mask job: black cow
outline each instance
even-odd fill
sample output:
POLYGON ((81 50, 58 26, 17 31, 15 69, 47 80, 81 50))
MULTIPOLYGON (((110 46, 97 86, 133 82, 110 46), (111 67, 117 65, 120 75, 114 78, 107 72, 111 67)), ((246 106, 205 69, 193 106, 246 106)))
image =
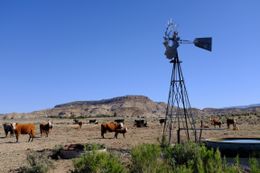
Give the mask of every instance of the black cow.
POLYGON ((5 135, 6 138, 8 134, 8 132, 10 132, 10 136, 13 136, 14 132, 14 131, 11 124, 9 123, 4 123, 3 126, 5 133, 6 137, 5 135))
POLYGON ((161 125, 165 123, 166 121, 166 119, 165 118, 161 118, 160 120, 159 118, 159 121, 161 125))
POLYGON ((147 121, 143 119, 138 119, 134 121, 136 122, 135 123, 134 126, 139 127, 147 127, 147 121))

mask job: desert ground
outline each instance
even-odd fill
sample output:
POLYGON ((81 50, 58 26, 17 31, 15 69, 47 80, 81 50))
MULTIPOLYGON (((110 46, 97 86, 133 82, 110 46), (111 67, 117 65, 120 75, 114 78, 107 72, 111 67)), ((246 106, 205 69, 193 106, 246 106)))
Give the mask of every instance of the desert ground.
MULTIPOLYGON (((148 127, 138 128, 134 126, 134 119, 132 118, 125 119, 125 125, 128 129, 125 139, 122 134, 118 134, 118 139, 113 138, 114 133, 109 133, 105 134, 105 139, 102 139, 100 133, 100 123, 110 121, 114 119, 108 118, 101 118, 96 120, 98 120, 99 124, 89 124, 87 119, 80 119, 84 123, 81 130, 77 124, 73 124, 73 119, 50 119, 53 123, 53 128, 48 137, 40 137, 39 124, 40 122, 47 121, 47 119, 23 119, 1 120, 3 122, 35 123, 36 127, 36 137, 33 142, 28 142, 28 135, 21 135, 17 144, 15 137, 9 137, 5 138, 3 127, 0 130, 0 172, 6 173, 7 172, 15 172, 16 169, 27 164, 26 159, 27 154, 32 151, 39 151, 45 149, 53 149, 60 145, 64 146, 65 145, 78 143, 82 144, 89 143, 97 143, 104 144, 108 149, 129 150, 136 145, 144 143, 159 143, 157 140, 161 138, 163 126, 161 126, 157 118, 147 119, 148 127)), ((205 130, 202 134, 202 138, 229 137, 260 137, 260 126, 256 121, 248 122, 246 121, 238 123, 239 130, 227 129, 225 123, 223 126, 224 130, 205 130)), ((58 160, 53 160, 55 168, 54 168, 49 172, 58 173, 68 172, 73 169, 72 160, 66 160, 60 159, 58 160)), ((215 128, 208 123, 207 124, 212 128, 215 128)))

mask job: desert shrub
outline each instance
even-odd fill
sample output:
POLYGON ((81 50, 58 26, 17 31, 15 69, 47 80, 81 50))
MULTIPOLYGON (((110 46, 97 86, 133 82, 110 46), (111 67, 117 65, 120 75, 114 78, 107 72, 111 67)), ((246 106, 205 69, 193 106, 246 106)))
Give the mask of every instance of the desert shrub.
POLYGON ((21 173, 47 173, 49 169, 53 167, 53 164, 51 160, 47 158, 49 157, 45 154, 35 152, 31 152, 31 153, 27 155, 27 158, 28 166, 20 167, 22 168, 18 171, 21 173))
POLYGON ((163 151, 163 156, 165 160, 166 163, 171 167, 174 172, 187 172, 206 173, 210 172, 211 173, 230 173, 235 172, 239 173, 242 170, 239 164, 239 158, 237 158, 235 164, 231 165, 227 165, 225 159, 223 160, 219 151, 218 150, 214 151, 213 149, 207 149, 204 145, 200 145, 193 143, 185 143, 183 144, 177 144, 174 146, 169 146, 164 148, 163 151))
POLYGON ((95 150, 92 151, 94 152, 90 152, 82 154, 80 157, 74 160, 73 161, 74 167, 74 171, 71 172, 75 173, 123 173, 127 172, 126 170, 117 157, 113 155, 106 152, 98 152, 95 150))
POLYGON ((164 157, 169 165, 173 167, 174 167, 177 165, 186 165, 186 166, 195 159, 196 156, 198 155, 200 147, 197 144, 193 143, 186 143, 182 144, 176 144, 176 145, 172 147, 173 146, 164 147, 163 152, 164 157))
POLYGON ((215 151, 212 149, 210 150, 208 149, 204 146, 200 146, 198 154, 195 159, 194 168, 196 170, 199 172, 203 172, 208 173, 206 172, 217 173, 222 173, 223 171, 222 169, 223 165, 220 152, 218 151, 219 150, 215 151))
POLYGON ((106 114, 98 114, 94 117, 112 117, 112 115, 106 114))
MULTIPOLYGON (((122 173, 126 172, 135 173, 242 173, 243 171, 240 165, 239 161, 239 157, 235 157, 235 162, 232 164, 227 162, 225 158, 222 160, 221 155, 218 150, 208 149, 203 145, 201 145, 194 143, 185 143, 181 144, 175 144, 174 146, 166 145, 162 147, 160 145, 152 144, 145 144, 139 145, 135 147, 131 150, 131 162, 130 167, 126 168, 119 160, 117 156, 104 152, 97 152, 96 150, 104 147, 100 144, 91 144, 85 145, 85 151, 90 151, 95 150, 92 152, 87 152, 83 154, 80 158, 74 160, 73 162, 75 170, 74 169, 73 173, 81 173, 85 172, 98 173, 122 173)), ((251 159, 250 162, 250 168, 252 173, 256 173, 260 172, 260 164, 259 160, 251 159)))
POLYGON ((84 146, 84 150, 87 151, 97 150, 101 149, 105 149, 105 145, 103 144, 94 143, 92 144, 85 144, 84 146))
POLYGON ((131 152, 132 166, 130 172, 137 173, 157 173, 170 172, 170 168, 161 158, 161 150, 159 145, 151 144, 144 144, 133 148, 131 152))
MULTIPOLYGON (((140 145, 132 149, 131 153, 132 159, 132 164, 130 172, 135 173, 158 173, 162 172, 171 173, 210 173, 230 173, 234 172, 238 173, 242 171, 239 162, 239 158, 236 158, 235 164, 227 164, 225 159, 223 160, 219 151, 218 150, 208 149, 203 145, 199 145, 195 143, 185 143, 181 144, 177 144, 173 146, 163 146, 161 149, 159 145, 150 144, 146 144, 140 145)), ((255 168, 256 171, 258 169, 256 162, 254 161, 255 168)))
POLYGON ((256 158, 251 158, 250 160, 249 158, 250 172, 253 173, 259 173, 260 171, 260 160, 254 159, 256 158))
POLYGON ((177 167, 176 168, 173 173, 193 173, 194 172, 192 168, 189 166, 181 165, 177 167))
POLYGON ((239 159, 238 155, 235 159, 235 163, 233 164, 227 164, 225 157, 223 160, 223 172, 226 173, 242 173, 243 171, 240 165, 239 159))

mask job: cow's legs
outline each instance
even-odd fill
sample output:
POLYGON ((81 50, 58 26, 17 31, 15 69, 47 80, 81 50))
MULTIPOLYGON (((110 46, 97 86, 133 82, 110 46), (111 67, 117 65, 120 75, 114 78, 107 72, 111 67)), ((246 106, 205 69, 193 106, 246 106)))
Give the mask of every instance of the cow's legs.
POLYGON ((118 133, 116 132, 115 131, 115 136, 113 137, 117 138, 118 133))
POLYGON ((16 142, 18 142, 18 138, 19 134, 16 134, 16 142))
POLYGON ((102 138, 104 138, 104 132, 102 130, 101 133, 102 138))
POLYGON ((29 138, 28 142, 30 142, 31 136, 29 133, 29 138))

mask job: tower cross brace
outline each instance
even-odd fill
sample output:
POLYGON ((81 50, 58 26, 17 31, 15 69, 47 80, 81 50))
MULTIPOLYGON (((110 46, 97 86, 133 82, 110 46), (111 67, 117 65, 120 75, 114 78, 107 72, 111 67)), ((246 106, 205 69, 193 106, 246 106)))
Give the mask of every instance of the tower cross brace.
POLYGON ((190 103, 187 91, 185 84, 183 75, 181 67, 181 61, 179 60, 178 53, 170 62, 173 64, 169 91, 168 100, 166 111, 165 121, 163 129, 163 137, 166 143, 169 144, 173 143, 174 141, 173 137, 175 133, 174 129, 178 129, 176 131, 177 139, 176 143, 180 143, 180 131, 183 130, 185 131, 186 139, 188 141, 192 140, 197 141, 197 135, 195 125, 195 118, 192 113, 192 109, 190 103))

